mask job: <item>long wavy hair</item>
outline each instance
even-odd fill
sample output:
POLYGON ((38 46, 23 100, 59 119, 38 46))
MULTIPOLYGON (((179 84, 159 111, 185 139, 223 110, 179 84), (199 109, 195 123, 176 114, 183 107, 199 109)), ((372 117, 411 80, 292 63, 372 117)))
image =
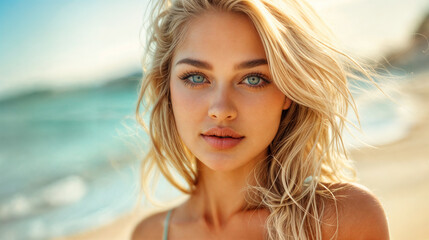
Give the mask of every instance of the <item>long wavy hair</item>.
POLYGON ((355 105, 347 84, 348 79, 367 75, 367 71, 346 54, 336 48, 330 31, 309 4, 300 0, 163 0, 153 3, 150 18, 143 64, 144 72, 136 112, 138 122, 146 129, 150 138, 150 146, 141 166, 142 187, 146 194, 154 171, 160 172, 174 187, 187 194, 192 194, 198 181, 197 160, 183 143, 177 131, 170 99, 169 83, 171 63, 175 50, 184 38, 190 20, 210 11, 221 11, 246 14, 253 23, 258 32, 263 44, 272 78, 276 85, 292 102, 290 108, 283 112, 278 132, 270 144, 267 158, 258 165, 253 173, 257 183, 248 186, 247 208, 266 208, 270 213, 266 222, 268 239, 322 239, 321 222, 324 211, 324 202, 319 199, 331 199, 336 204, 331 183, 350 181, 354 179, 354 171, 349 163, 341 136, 346 120, 347 111, 350 106, 355 110, 355 105), (143 114, 150 114, 148 127, 143 118, 143 114), (141 112, 142 107, 147 111, 141 112))

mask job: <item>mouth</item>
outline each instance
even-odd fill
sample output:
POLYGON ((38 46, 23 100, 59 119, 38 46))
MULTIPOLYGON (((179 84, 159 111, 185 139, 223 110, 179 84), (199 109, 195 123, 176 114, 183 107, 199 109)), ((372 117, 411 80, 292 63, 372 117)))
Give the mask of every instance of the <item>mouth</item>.
POLYGON ((241 139, 245 137, 239 137, 225 136, 212 135, 208 135, 200 134, 203 136, 210 137, 214 137, 222 139, 228 138, 235 139, 241 139))
POLYGON ((232 148, 239 144, 245 137, 242 135, 229 128, 211 128, 211 129, 201 134, 201 135, 206 142, 212 147, 216 149, 222 150, 232 148))
POLYGON ((214 127, 203 133, 201 135, 210 137, 225 138, 230 138, 237 139, 244 138, 244 136, 238 133, 232 129, 230 128, 226 128, 214 127))

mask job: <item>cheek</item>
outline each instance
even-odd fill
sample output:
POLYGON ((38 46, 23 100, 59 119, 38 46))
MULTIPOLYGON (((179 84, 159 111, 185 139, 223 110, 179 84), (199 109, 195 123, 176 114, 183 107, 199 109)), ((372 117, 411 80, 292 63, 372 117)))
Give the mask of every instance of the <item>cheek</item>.
POLYGON ((203 102, 185 90, 182 86, 178 86, 170 83, 171 98, 171 102, 174 116, 177 128, 182 139, 187 134, 191 132, 190 129, 196 126, 195 123, 201 118, 202 114, 203 102))
POLYGON ((176 119, 180 119, 187 115, 192 115, 192 104, 193 106, 191 99, 185 95, 179 92, 173 93, 172 91, 171 98, 171 102, 173 110, 174 115, 176 119))
POLYGON ((259 96, 243 95, 240 101, 244 105, 246 106, 246 111, 252 115, 259 119, 265 119, 270 120, 271 118, 275 118, 280 117, 283 108, 285 97, 279 90, 273 89, 272 90, 265 92, 259 96))
POLYGON ((185 116, 189 114, 192 114, 192 112, 189 112, 193 109, 192 108, 188 106, 190 105, 189 101, 183 93, 181 93, 174 85, 170 87, 171 93, 171 103, 175 120, 179 133, 183 125, 183 121, 185 116))
POLYGON ((255 99, 248 104, 246 110, 246 115, 251 117, 247 118, 250 120, 249 127, 252 127, 257 135, 264 136, 268 139, 272 140, 277 132, 279 126, 285 98, 283 94, 279 91, 273 91, 266 94, 265 93, 263 97, 255 99))

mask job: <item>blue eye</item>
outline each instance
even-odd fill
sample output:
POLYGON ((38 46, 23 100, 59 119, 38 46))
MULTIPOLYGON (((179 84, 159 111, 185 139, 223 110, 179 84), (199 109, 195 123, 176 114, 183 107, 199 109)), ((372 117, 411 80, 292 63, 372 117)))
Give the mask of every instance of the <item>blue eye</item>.
POLYGON ((249 76, 245 78, 245 82, 247 79, 247 81, 249 85, 253 85, 253 86, 257 85, 262 81, 263 81, 261 77, 257 76, 249 76))
POLYGON ((190 81, 194 83, 203 83, 205 79, 202 75, 194 74, 196 75, 192 75, 187 78, 190 81))
POLYGON ((265 79, 268 79, 263 75, 259 73, 254 73, 247 75, 242 81, 243 83, 249 87, 254 88, 261 88, 266 86, 271 83, 270 82, 270 81, 265 79))
POLYGON ((203 73, 199 72, 186 72, 181 75, 178 76, 183 82, 186 85, 192 87, 200 87, 204 86, 209 83, 210 83, 207 78, 203 73))

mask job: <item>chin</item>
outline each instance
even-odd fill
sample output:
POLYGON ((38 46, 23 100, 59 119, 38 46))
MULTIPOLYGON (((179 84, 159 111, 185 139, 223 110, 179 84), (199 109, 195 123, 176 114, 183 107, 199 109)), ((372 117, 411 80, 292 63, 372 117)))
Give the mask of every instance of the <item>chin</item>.
POLYGON ((222 172, 230 171, 236 168, 231 164, 231 163, 226 160, 217 160, 201 161, 200 159, 201 164, 210 169, 210 170, 222 172))
POLYGON ((200 163, 211 170, 216 171, 222 172, 226 172, 238 169, 239 168, 246 164, 238 160, 237 158, 217 156, 215 157, 211 156, 213 157, 203 158, 198 158, 200 163))

